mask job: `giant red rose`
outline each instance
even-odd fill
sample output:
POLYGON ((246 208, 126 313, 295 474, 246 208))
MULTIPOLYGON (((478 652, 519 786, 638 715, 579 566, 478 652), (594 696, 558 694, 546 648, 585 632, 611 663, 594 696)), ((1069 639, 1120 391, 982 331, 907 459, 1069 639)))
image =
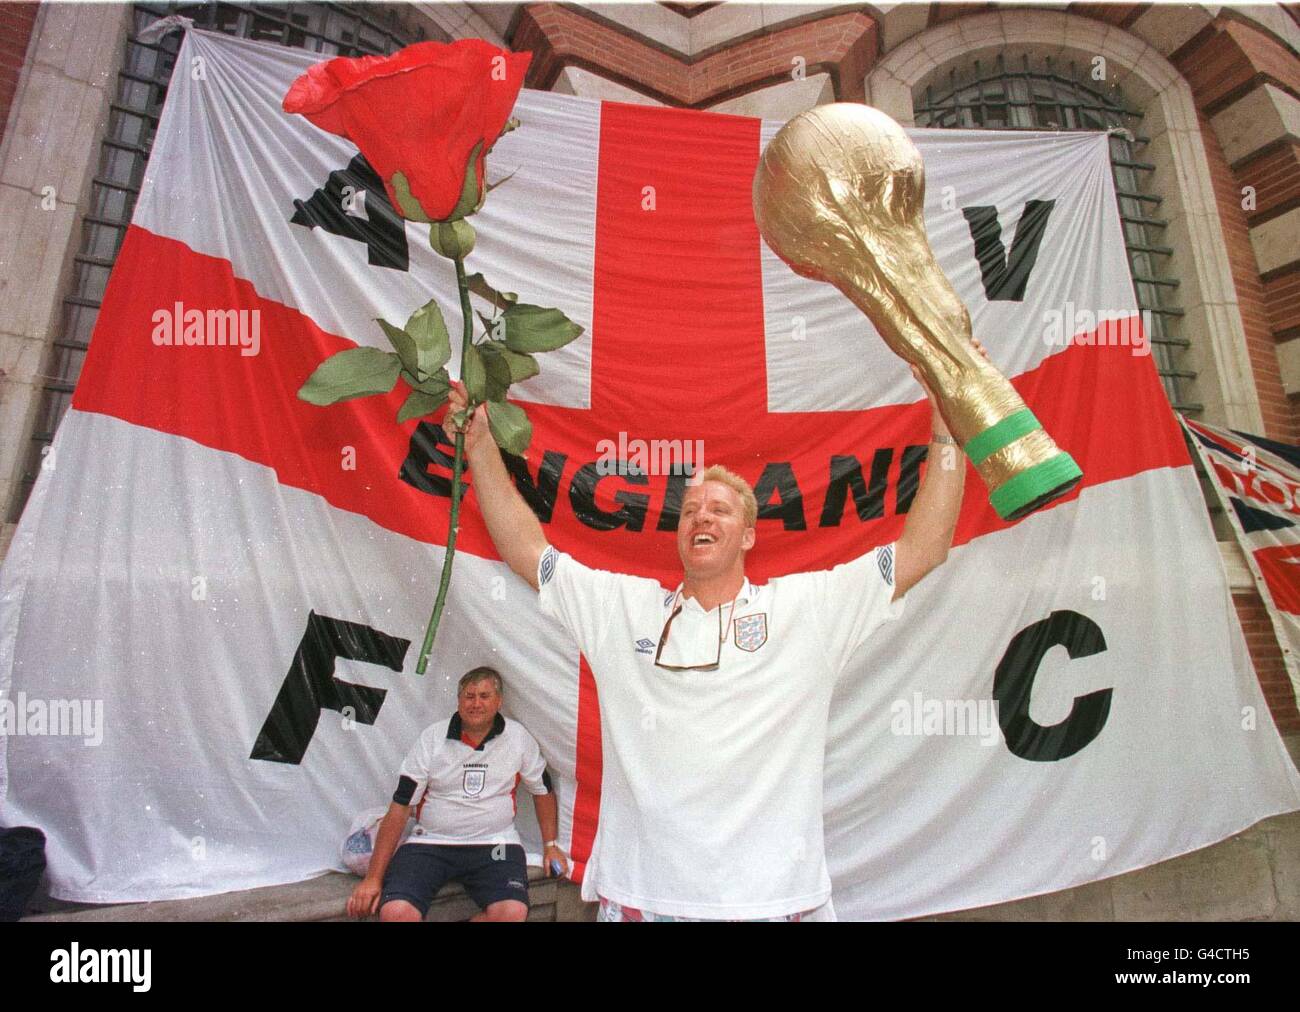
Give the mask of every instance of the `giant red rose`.
POLYGON ((321 128, 352 141, 382 179, 394 207, 406 217, 436 221, 462 216, 480 204, 484 190, 484 157, 505 128, 529 64, 532 53, 514 53, 474 38, 447 43, 427 42, 413 44, 388 57, 337 58, 315 65, 293 83, 282 104, 286 112, 301 114, 321 128), (474 192, 466 184, 472 158, 474 192))

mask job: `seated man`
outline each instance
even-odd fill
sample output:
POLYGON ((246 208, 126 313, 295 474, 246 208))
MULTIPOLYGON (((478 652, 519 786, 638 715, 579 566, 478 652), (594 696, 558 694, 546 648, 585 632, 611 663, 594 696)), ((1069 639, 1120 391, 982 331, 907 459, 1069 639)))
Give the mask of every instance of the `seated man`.
POLYGON ((567 857, 557 844, 557 803, 537 742, 519 722, 508 722, 498 713, 502 700, 502 677, 490 667, 476 667, 465 674, 458 684, 458 713, 426 728, 404 761, 390 809, 380 824, 368 873, 355 888, 347 906, 349 916, 360 917, 379 911, 381 921, 422 921, 433 898, 446 882, 459 879, 482 911, 471 920, 522 921, 527 917, 529 899, 524 853, 514 822, 516 786, 521 780, 533 797, 544 846, 543 867, 567 873, 567 857), (397 846, 413 805, 417 824, 406 844, 397 846))

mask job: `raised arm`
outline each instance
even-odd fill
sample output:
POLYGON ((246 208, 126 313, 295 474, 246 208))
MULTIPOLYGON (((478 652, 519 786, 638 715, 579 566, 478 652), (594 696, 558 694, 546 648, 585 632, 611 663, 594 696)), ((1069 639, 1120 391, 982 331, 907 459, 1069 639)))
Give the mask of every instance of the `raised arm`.
MULTIPOLYGON (((913 372, 929 399, 932 411, 932 435, 924 476, 911 506, 895 549, 895 600, 945 561, 954 536, 961 505, 966 474, 966 458, 950 433, 940 414, 935 397, 914 367, 913 372)), ((976 339, 976 348, 987 358, 987 352, 976 339)))
MULTIPOLYGON (((490 432, 485 406, 480 405, 466 429, 465 446, 466 460, 473 474, 473 489, 489 533, 499 554, 512 570, 536 590, 539 559, 548 544, 538 519, 515 488, 490 432)), ((453 436, 457 429, 449 416, 467 407, 467 398, 463 384, 453 381, 448 414, 444 427, 453 436)))

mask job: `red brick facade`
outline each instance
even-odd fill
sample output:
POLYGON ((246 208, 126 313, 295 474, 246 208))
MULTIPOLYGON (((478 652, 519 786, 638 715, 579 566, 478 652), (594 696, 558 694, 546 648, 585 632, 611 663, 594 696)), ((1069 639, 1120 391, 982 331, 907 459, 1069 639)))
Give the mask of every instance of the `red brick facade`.
POLYGON ((1172 61, 1191 87, 1198 107, 1202 112, 1212 116, 1260 84, 1271 83, 1300 96, 1300 61, 1280 42, 1260 29, 1222 15, 1170 57, 1172 61))
POLYGON ((863 13, 834 14, 792 26, 773 28, 692 60, 631 35, 606 22, 560 4, 542 3, 524 7, 511 42, 515 49, 529 50, 534 54, 527 81, 528 87, 549 90, 566 66, 580 67, 672 106, 702 107, 789 79, 797 66, 806 77, 823 72, 831 75, 837 100, 864 101, 863 83, 878 50, 878 30, 875 21, 863 13))
POLYGON ((1202 138, 1209 165, 1231 272, 1247 342, 1247 346, 1267 437, 1290 443, 1300 442, 1300 423, 1295 406, 1283 391, 1276 347, 1264 291, 1250 238, 1246 212, 1242 209, 1243 185, 1227 165, 1219 142, 1208 119, 1203 113, 1199 116, 1202 138))
MULTIPOLYGON (((1290 443, 1300 442, 1300 405, 1283 393, 1276 342, 1300 334, 1300 262, 1262 278, 1248 230, 1300 204, 1300 144, 1285 141, 1253 154, 1235 166, 1229 166, 1209 118, 1262 85, 1271 84, 1300 97, 1300 60, 1276 39, 1256 27, 1232 19, 1230 14, 1219 18, 1172 55, 1171 60, 1192 88, 1252 367, 1267 436, 1290 443), (1243 208, 1247 185, 1255 188, 1253 209, 1243 208)), ((1233 597, 1252 660, 1274 719, 1283 733, 1300 733, 1300 716, 1278 643, 1262 599, 1255 593, 1233 597)))
POLYGON ((1300 144, 1283 141, 1250 155, 1235 166, 1228 166, 1209 118, 1267 83, 1300 98, 1300 58, 1266 31, 1234 19, 1226 12, 1172 55, 1171 60, 1192 88, 1213 180, 1217 202, 1267 436, 1292 443, 1300 441, 1300 404, 1283 393, 1276 344, 1300 333, 1300 245, 1297 260, 1262 277, 1248 230, 1300 204, 1300 144), (1255 188, 1253 209, 1242 208, 1247 186, 1255 188))
POLYGON ((0 3, 0 140, 3 138, 12 104, 25 59, 39 3, 34 2, 0 3))
POLYGON ((1233 167, 1236 176, 1242 183, 1255 188, 1255 208, 1247 213, 1248 223, 1253 227, 1280 215, 1300 204, 1300 141, 1283 139, 1250 156, 1233 167))
POLYGON ((1273 718, 1282 734, 1300 733, 1300 715, 1273 628, 1263 601, 1256 592, 1243 595, 1234 595, 1233 599, 1255 669, 1273 718))
POLYGON ((1294 263, 1281 272, 1270 275, 1263 283, 1264 297, 1274 335, 1278 339, 1300 338, 1300 264, 1294 263))

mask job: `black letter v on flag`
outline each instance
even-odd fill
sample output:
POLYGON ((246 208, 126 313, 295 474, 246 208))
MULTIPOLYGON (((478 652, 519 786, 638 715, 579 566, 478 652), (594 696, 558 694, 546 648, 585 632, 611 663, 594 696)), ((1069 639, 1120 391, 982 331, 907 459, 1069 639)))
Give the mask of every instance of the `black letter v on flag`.
POLYGON ((996 206, 971 206, 963 209, 974 243, 984 288, 989 301, 1022 301, 1047 223, 1055 204, 1055 200, 1028 200, 1018 224, 1009 256, 1005 254, 996 206))

